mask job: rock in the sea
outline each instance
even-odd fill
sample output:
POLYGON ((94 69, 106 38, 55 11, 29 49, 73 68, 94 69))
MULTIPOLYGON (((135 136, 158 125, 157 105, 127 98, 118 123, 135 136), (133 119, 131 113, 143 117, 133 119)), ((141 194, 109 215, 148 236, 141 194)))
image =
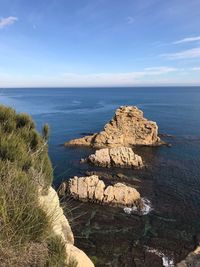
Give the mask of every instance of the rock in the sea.
POLYGON ((66 146, 70 145, 87 146, 91 146, 97 148, 114 147, 118 147, 123 146, 127 147, 135 145, 159 145, 163 143, 158 136, 158 127, 156 123, 148 120, 143 117, 143 112, 134 106, 122 106, 116 110, 115 115, 111 121, 105 125, 104 130, 99 133, 94 134, 90 136, 82 137, 84 138, 75 139, 65 143, 66 146))
POLYGON ((139 155, 135 154, 131 148, 125 147, 117 147, 115 148, 105 148, 98 150, 93 154, 88 157, 88 161, 93 164, 97 166, 108 167, 115 167, 134 168, 139 168, 143 166, 143 162, 141 157, 139 155))
POLYGON ((68 189, 69 193, 73 198, 78 199, 84 201, 88 201, 95 202, 117 206, 125 207, 130 206, 128 207, 134 206, 136 201, 140 199, 140 195, 138 191, 134 188, 125 185, 121 183, 117 183, 113 185, 106 186, 104 182, 97 177, 99 176, 93 175, 86 177, 79 177, 75 176, 69 180, 68 189))

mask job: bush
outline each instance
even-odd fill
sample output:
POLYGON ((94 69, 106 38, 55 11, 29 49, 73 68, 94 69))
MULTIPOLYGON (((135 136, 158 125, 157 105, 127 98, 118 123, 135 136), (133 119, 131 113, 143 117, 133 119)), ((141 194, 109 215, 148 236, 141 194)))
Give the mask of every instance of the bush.
MULTIPOLYGON (((0 159, 4 160, 8 160, 12 162, 17 162, 18 166, 27 171, 32 167, 42 173, 43 179, 42 183, 47 187, 51 184, 53 177, 53 171, 51 163, 48 156, 48 149, 47 144, 43 138, 35 129, 35 125, 30 116, 23 113, 22 114, 18 114, 12 109, 4 106, 0 106, 0 159)), ((45 126, 45 133, 48 134, 47 126, 45 126)))
POLYGON ((46 125, 43 130, 45 134, 43 137, 35 130, 35 126, 30 116, 23 114, 18 114, 12 109, 4 106, 0 106, 0 263, 1 267, 7 266, 18 267, 62 267, 66 266, 65 262, 66 256, 64 245, 59 238, 52 236, 51 220, 38 204, 38 188, 41 187, 46 191, 51 184, 53 176, 53 171, 51 162, 48 156, 48 149, 46 139, 48 132, 46 125))
POLYGON ((30 116, 24 113, 20 113, 22 114, 17 114, 16 117, 16 128, 21 128, 26 127, 30 129, 36 128, 35 127, 35 125, 30 116))

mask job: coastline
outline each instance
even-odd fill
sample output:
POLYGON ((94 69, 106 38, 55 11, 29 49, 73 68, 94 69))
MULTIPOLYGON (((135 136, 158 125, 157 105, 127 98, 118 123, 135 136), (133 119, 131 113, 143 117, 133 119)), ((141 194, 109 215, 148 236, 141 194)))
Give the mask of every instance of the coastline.
MULTIPOLYGON (((159 106, 148 103, 148 93, 145 102, 141 105, 150 116, 162 126, 162 132, 169 133, 176 137, 174 138, 166 137, 166 140, 173 144, 172 148, 168 149, 163 147, 150 148, 144 147, 140 149, 136 148, 135 152, 143 156, 147 165, 147 169, 141 170, 121 170, 117 168, 106 170, 107 175, 113 173, 115 180, 118 174, 123 174, 125 180, 136 185, 142 195, 147 197, 151 202, 154 209, 147 217, 149 218, 151 227, 158 236, 154 238, 150 230, 148 239, 143 237, 144 227, 143 221, 141 229, 137 228, 136 220, 137 216, 133 215, 129 218, 121 209, 115 218, 126 218, 120 225, 126 229, 129 224, 129 219, 134 222, 130 226, 129 235, 133 236, 132 243, 139 239, 141 243, 152 245, 149 240, 155 245, 160 243, 159 249, 166 248, 175 250, 177 261, 184 259, 189 252, 193 251, 195 245, 193 237, 198 231, 198 225, 196 224, 198 216, 198 209, 194 209, 198 202, 198 180, 195 178, 198 173, 196 162, 198 163, 199 140, 198 137, 199 133, 198 126, 198 118, 194 115, 198 113, 198 106, 191 107, 196 102, 192 97, 192 91, 187 97, 192 105, 186 104, 186 98, 182 97, 179 101, 179 105, 175 107, 172 100, 169 110, 167 94, 163 93, 159 95, 161 104, 159 106), (192 111, 193 117, 190 127, 182 129, 183 121, 189 121, 192 111), (160 232, 157 229, 162 221, 160 232), (181 210, 185 210, 185 215, 181 214, 181 210), (177 229, 172 233, 171 228, 177 229), (188 195, 188 188, 192 189, 188 195), (191 160, 188 160, 188 155, 190 155, 191 160), (132 235, 136 230, 137 234, 132 235), (191 177, 190 181, 187 177, 191 177), (170 216, 172 220, 168 220, 170 216), (154 168, 150 167, 152 164, 154 168)), ((69 148, 67 150, 60 145, 66 140, 71 138, 79 137, 81 133, 88 131, 90 125, 93 132, 98 132, 103 126, 102 121, 107 122, 112 115, 115 107, 107 100, 106 104, 100 106, 92 95, 92 106, 96 106, 95 111, 87 104, 87 109, 83 104, 83 98, 78 97, 79 92, 73 96, 71 100, 66 92, 71 90, 64 90, 60 96, 58 91, 55 96, 50 94, 48 99, 63 100, 59 109, 57 109, 57 102, 55 102, 56 108, 55 110, 48 106, 41 109, 39 104, 35 99, 46 97, 46 94, 37 89, 37 92, 27 91, 27 96, 23 98, 20 92, 11 94, 15 105, 20 105, 19 108, 23 106, 24 101, 28 101, 27 105, 32 112, 39 128, 43 121, 48 121, 52 126, 52 132, 50 140, 50 155, 53 161, 55 167, 56 181, 53 182, 58 185, 61 181, 61 177, 67 178, 72 177, 78 173, 85 175, 86 170, 103 172, 103 168, 90 166, 86 164, 79 164, 80 157, 84 157, 94 152, 88 148, 69 148), (68 99, 72 102, 79 99, 79 103, 72 106, 67 107, 67 112, 61 108, 67 103, 68 99), (74 127, 81 121, 80 127, 74 127)), ((79 226, 80 232, 86 243, 79 239, 77 244, 82 248, 90 247, 96 237, 94 233, 89 234, 89 241, 85 240, 84 230, 79 226)), ((140 99, 135 98, 134 94, 128 95, 129 91, 126 91, 127 97, 126 102, 130 101, 136 103, 140 103, 142 98, 145 99, 145 95, 141 94, 140 99)), ((113 208, 105 207, 97 214, 101 215, 105 212, 106 218, 113 215, 113 208)), ((109 262, 109 257, 97 250, 101 245, 100 239, 96 245, 97 254, 101 257, 105 257, 109 262)), ((128 237, 123 233, 120 242, 124 241, 124 248, 129 246, 128 237)), ((88 203, 84 205, 83 211, 92 214, 92 206, 88 203)), ((89 232, 94 231, 98 237, 98 231, 92 223, 91 229, 87 228, 89 232)), ((112 232, 112 229, 105 225, 101 231, 112 232)), ((97 216, 93 219, 98 226, 100 220, 97 216)), ((82 224, 87 224, 87 218, 81 218, 82 224)), ((116 233, 120 230, 120 226, 113 226, 116 233)), ((91 256, 94 256, 93 249, 91 246, 91 256)), ((115 244, 109 243, 113 250, 115 244)), ((79 231, 76 230, 75 235, 79 235, 79 231)), ((117 177, 119 183, 122 178, 117 177)), ((109 221, 112 226, 114 221, 109 221)), ((98 98, 102 99, 98 93, 98 98)), ((74 217, 81 215, 75 214, 74 217)), ((75 203, 79 206, 79 202, 75 203)))

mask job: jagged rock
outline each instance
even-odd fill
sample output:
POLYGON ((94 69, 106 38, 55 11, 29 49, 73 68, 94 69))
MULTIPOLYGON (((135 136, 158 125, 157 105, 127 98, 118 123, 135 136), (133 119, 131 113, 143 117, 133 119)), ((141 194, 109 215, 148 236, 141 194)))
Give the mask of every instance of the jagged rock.
POLYGON ((101 180, 99 180, 96 186, 95 191, 94 197, 98 202, 102 202, 104 197, 104 191, 105 185, 103 181, 101 180))
POLYGON ((180 267, 200 267, 200 246, 198 246, 195 251, 192 252, 188 254, 188 256, 182 261, 175 266, 180 267))
MULTIPOLYGON (((39 197, 38 201, 41 208, 44 210, 51 220, 53 234, 60 237, 63 241, 65 245, 66 253, 67 257, 66 262, 67 266, 86 267, 94 267, 94 264, 92 262, 85 253, 81 250, 74 246, 74 237, 70 226, 68 221, 63 212, 63 209, 61 208, 58 196, 55 190, 51 187, 50 187, 47 194, 43 194, 42 192, 42 188, 39 188, 39 197)), ((62 188, 62 192, 63 194, 65 188, 63 186, 62 188)))
POLYGON ((140 199, 140 195, 138 191, 134 188, 124 185, 126 184, 118 183, 112 186, 110 185, 106 187, 103 181, 99 179, 99 177, 95 175, 85 177, 79 177, 75 176, 75 177, 70 179, 68 185, 68 190, 70 195, 77 199, 84 201, 99 202, 103 204, 108 204, 116 206, 133 206, 136 201, 140 199))
POLYGON ((159 145, 163 143, 158 136, 158 127, 156 123, 148 120, 143 117, 143 112, 134 106, 122 106, 116 110, 115 115, 111 121, 105 125, 104 130, 99 133, 94 134, 90 136, 86 136, 82 138, 76 139, 70 141, 65 143, 65 145, 90 146, 97 148, 112 147, 118 147, 123 146, 127 147, 135 145, 159 145))
POLYGON ((111 165, 111 160, 110 156, 109 149, 105 148, 103 149, 98 150, 94 153, 96 154, 92 154, 88 157, 88 161, 93 164, 99 166, 106 167, 110 167, 111 165))
POLYGON ((88 161, 93 164, 99 166, 105 167, 109 167, 116 166, 114 167, 138 168, 143 166, 143 162, 141 157, 134 153, 132 149, 131 148, 123 147, 119 147, 115 148, 106 148, 98 150, 93 154, 88 157, 88 161))
POLYGON ((110 202, 114 201, 114 190, 113 186, 109 186, 105 189, 104 194, 104 202, 107 203, 112 203, 110 202))

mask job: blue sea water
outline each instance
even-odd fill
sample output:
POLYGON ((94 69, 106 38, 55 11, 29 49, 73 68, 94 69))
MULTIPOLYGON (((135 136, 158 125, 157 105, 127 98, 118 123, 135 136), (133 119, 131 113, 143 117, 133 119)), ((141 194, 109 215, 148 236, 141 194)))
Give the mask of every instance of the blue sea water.
POLYGON ((136 172, 137 177, 141 178, 141 191, 144 196, 151 200, 155 211, 160 215, 166 218, 174 218, 179 222, 177 227, 180 227, 180 231, 192 236, 200 232, 200 223, 199 219, 200 213, 200 87, 154 87, 150 88, 49 88, 0 89, 0 104, 4 104, 15 108, 18 112, 26 112, 31 114, 37 125, 39 131, 44 123, 48 123, 51 129, 51 133, 49 143, 49 151, 55 173, 55 186, 59 185, 61 181, 67 179, 72 176, 83 174, 89 169, 92 170, 90 166, 79 164, 79 160, 90 153, 92 149, 74 148, 67 148, 63 146, 65 141, 82 136, 86 133, 93 133, 98 132, 102 129, 106 122, 112 118, 116 108, 122 105, 135 105, 143 110, 146 118, 157 122, 160 133, 170 135, 172 137, 163 137, 166 141, 172 144, 172 148, 164 147, 143 149, 141 152, 144 156, 145 160, 152 165, 143 173, 136 172))

